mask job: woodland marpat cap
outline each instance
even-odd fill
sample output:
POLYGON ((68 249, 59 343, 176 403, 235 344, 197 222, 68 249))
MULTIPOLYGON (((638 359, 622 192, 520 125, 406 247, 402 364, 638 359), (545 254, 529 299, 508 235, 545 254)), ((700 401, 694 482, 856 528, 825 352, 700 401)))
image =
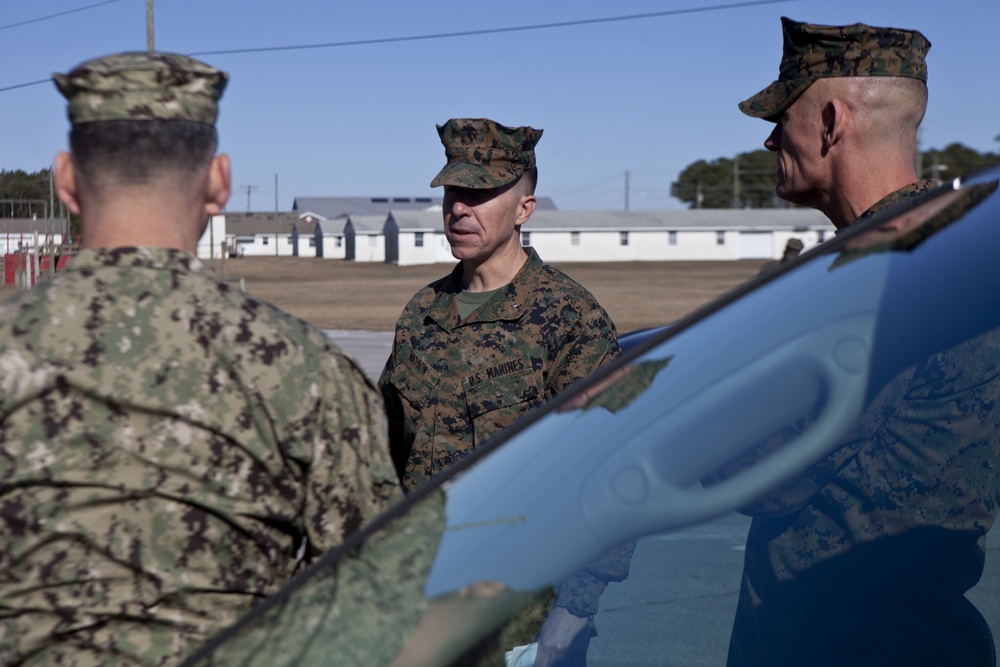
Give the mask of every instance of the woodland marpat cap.
POLYGON ((750 116, 773 120, 785 109, 816 79, 832 77, 887 76, 915 78, 927 82, 926 56, 931 44, 919 31, 892 28, 874 27, 861 23, 843 26, 831 26, 808 24, 782 17, 783 52, 778 79, 760 92, 739 104, 741 111, 750 116))
POLYGON ((536 167, 534 148, 542 134, 543 130, 526 127, 506 127, 488 119, 451 119, 436 128, 446 153, 447 163, 431 183, 431 187, 450 185, 474 189, 487 189, 502 186, 515 181, 527 170, 536 167))

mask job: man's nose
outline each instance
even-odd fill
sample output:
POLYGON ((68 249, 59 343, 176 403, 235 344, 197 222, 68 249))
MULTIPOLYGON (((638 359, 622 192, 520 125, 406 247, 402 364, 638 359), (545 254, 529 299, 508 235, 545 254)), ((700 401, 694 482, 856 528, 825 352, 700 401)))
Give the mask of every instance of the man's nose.
POLYGON ((460 198, 456 197, 450 204, 449 211, 453 217, 463 217, 468 216, 471 212, 471 207, 460 198))
POLYGON ((780 148, 781 134, 781 127, 780 123, 776 123, 774 128, 763 144, 765 148, 771 151, 776 151, 780 148))

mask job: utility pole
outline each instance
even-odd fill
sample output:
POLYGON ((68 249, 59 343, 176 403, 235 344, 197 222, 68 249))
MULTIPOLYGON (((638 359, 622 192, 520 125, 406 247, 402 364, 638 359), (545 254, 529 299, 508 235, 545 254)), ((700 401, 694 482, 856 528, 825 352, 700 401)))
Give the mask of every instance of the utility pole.
POLYGON ((629 171, 625 170, 625 189, 624 196, 625 194, 624 200, 625 204, 624 208, 626 211, 629 210, 629 171))
POLYGON ((734 158, 733 177, 733 195, 732 208, 736 209, 740 208, 739 201, 740 201, 739 184, 740 167, 739 162, 739 154, 734 158))
POLYGON ((146 23, 147 45, 147 50, 151 52, 155 50, 154 41, 154 0, 146 0, 146 23))
POLYGON ((941 172, 948 169, 948 166, 940 163, 938 153, 935 149, 932 153, 931 178, 940 184, 940 178, 941 172))
POLYGON ((247 213, 250 214, 251 204, 251 192, 257 189, 257 185, 244 185, 240 187, 241 192, 245 190, 247 194, 247 213))
POLYGON ((54 195, 54 165, 50 165, 49 174, 49 214, 47 217, 51 219, 55 218, 54 195))
POLYGON ((275 256, 278 257, 278 235, 280 232, 279 216, 278 181, 278 175, 276 172, 275 177, 275 222, 276 226, 275 243, 275 256))

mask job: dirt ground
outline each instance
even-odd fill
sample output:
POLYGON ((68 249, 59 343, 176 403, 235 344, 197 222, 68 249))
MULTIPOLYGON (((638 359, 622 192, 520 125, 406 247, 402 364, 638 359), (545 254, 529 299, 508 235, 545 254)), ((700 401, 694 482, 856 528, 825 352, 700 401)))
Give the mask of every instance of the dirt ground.
MULTIPOLYGON (((403 307, 416 290, 451 271, 452 263, 403 267, 381 263, 364 263, 306 258, 243 257, 213 264, 219 276, 234 282, 243 279, 246 291, 322 328, 383 331, 392 330, 403 307)), ((756 275, 765 260, 730 261, 570 263, 555 265, 590 290, 610 314, 620 332, 665 324, 673 321, 756 275)))

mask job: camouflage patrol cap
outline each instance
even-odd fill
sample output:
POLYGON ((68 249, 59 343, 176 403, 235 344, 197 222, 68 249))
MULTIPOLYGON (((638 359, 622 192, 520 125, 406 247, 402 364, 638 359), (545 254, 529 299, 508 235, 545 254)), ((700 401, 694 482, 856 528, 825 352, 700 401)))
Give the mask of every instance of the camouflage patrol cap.
POLYGON ((129 52, 98 58, 83 63, 67 74, 54 74, 53 79, 60 92, 68 101, 68 116, 72 124, 122 120, 185 120, 214 125, 218 114, 218 102, 227 83, 228 75, 197 60, 183 55, 159 52, 129 52))
POLYGON ((816 79, 834 77, 888 76, 914 78, 926 82, 927 78, 926 56, 931 44, 919 31, 877 27, 860 23, 844 26, 829 26, 801 23, 782 16, 783 52, 778 79, 762 91, 738 105, 746 115, 773 121, 816 79))
POLYGON ((431 183, 431 187, 450 185, 474 189, 487 189, 502 186, 515 181, 528 169, 536 166, 534 147, 544 131, 528 127, 506 127, 488 119, 451 119, 436 128, 446 153, 447 163, 431 183))

